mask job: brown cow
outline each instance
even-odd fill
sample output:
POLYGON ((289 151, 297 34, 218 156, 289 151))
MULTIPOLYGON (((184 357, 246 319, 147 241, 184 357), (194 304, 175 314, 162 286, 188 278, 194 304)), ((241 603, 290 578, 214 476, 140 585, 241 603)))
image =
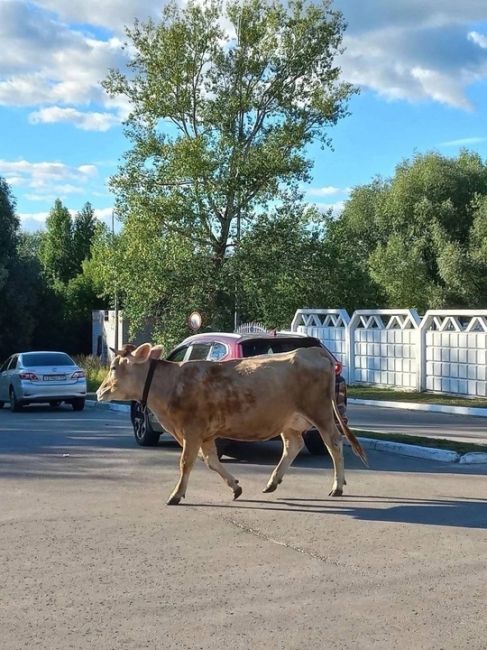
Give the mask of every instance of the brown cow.
POLYGON ((334 419, 334 412, 340 420, 340 424, 354 451, 366 462, 365 454, 357 440, 341 419, 334 404, 335 376, 334 363, 322 348, 304 348, 286 353, 219 362, 207 361, 171 362, 159 359, 162 348, 146 343, 136 348, 129 345, 117 352, 107 376, 97 391, 98 401, 147 399, 147 404, 165 429, 174 436, 183 448, 180 461, 180 478, 167 503, 174 506, 185 496, 189 475, 199 451, 209 468, 217 472, 231 488, 235 499, 241 495, 242 490, 237 481, 218 460, 214 439, 221 437, 244 441, 264 441, 281 434, 284 445, 282 458, 270 477, 264 492, 274 491, 303 445, 302 433, 313 425, 317 428, 333 460, 334 480, 330 496, 341 496, 343 492, 344 470, 342 440, 334 419))

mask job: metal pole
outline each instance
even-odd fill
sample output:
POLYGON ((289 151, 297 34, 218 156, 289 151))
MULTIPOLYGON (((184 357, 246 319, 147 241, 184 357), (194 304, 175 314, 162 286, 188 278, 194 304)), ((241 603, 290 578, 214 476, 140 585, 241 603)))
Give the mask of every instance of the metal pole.
MULTIPOLYGON (((235 300, 234 323, 234 331, 238 331, 237 330, 240 324, 239 303, 239 279, 238 265, 236 265, 235 270, 236 275, 235 280, 235 300)), ((238 254, 240 249, 241 229, 241 220, 240 197, 240 191, 238 188, 238 197, 237 220, 236 241, 236 245, 234 248, 234 254, 238 254)), ((239 170, 237 170, 236 179, 237 177, 237 184, 239 181, 239 170)))
MULTIPOLYGON (((114 347, 117 351, 119 348, 118 344, 119 342, 119 317, 118 300, 117 283, 115 278, 114 283, 114 314, 115 318, 114 331, 114 347)), ((112 246, 114 247, 115 240, 114 217, 115 213, 112 209, 112 246)))

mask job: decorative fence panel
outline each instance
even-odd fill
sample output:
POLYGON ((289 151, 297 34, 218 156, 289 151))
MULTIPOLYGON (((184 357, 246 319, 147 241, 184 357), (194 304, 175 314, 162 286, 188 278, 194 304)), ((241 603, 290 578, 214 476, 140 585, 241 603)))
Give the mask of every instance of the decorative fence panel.
POLYGON ((445 311, 428 311, 421 324, 421 328, 424 342, 424 353, 422 364, 424 379, 423 388, 429 391, 464 394, 472 396, 483 397, 487 395, 486 357, 487 341, 487 310, 484 314, 464 310, 444 312, 445 311))
POLYGON ((415 390, 424 390, 477 397, 487 397, 487 310, 429 310, 422 318, 413 310, 358 310, 350 317, 345 310, 297 310, 290 330, 318 337, 343 364, 345 377, 349 383, 364 384, 415 390))
POLYGON ((404 389, 418 389, 417 344, 420 319, 416 312, 409 310, 359 310, 354 313, 349 324, 351 354, 349 360, 349 383, 361 383, 400 387, 404 389))
POLYGON ((297 310, 290 330, 316 337, 322 341, 326 346, 344 366, 345 372, 348 365, 348 356, 347 327, 350 321, 350 317, 346 311, 341 309, 333 310, 318 309, 316 310, 297 310))

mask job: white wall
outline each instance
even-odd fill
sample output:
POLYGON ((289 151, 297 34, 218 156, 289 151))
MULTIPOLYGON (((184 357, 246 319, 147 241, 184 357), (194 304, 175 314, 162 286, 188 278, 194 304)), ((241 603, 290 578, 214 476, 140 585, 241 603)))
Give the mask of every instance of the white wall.
POLYGON ((344 375, 349 383, 373 385, 413 390, 425 390, 477 397, 487 397, 487 310, 429 310, 422 318, 412 309, 358 310, 350 316, 345 310, 308 309, 297 311, 291 326, 292 330, 318 337, 344 365, 344 375))

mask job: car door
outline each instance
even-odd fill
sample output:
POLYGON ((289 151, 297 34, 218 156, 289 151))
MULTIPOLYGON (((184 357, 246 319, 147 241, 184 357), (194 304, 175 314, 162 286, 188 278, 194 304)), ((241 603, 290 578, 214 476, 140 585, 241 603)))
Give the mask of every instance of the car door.
POLYGON ((17 363, 19 355, 16 354, 11 356, 8 362, 6 370, 3 377, 5 400, 9 400, 10 398, 9 393, 10 385, 15 383, 15 378, 17 363))
POLYGON ((13 357, 9 357, 2 365, 0 368, 0 401, 8 401, 9 397, 8 392, 8 367, 12 358, 13 357))

